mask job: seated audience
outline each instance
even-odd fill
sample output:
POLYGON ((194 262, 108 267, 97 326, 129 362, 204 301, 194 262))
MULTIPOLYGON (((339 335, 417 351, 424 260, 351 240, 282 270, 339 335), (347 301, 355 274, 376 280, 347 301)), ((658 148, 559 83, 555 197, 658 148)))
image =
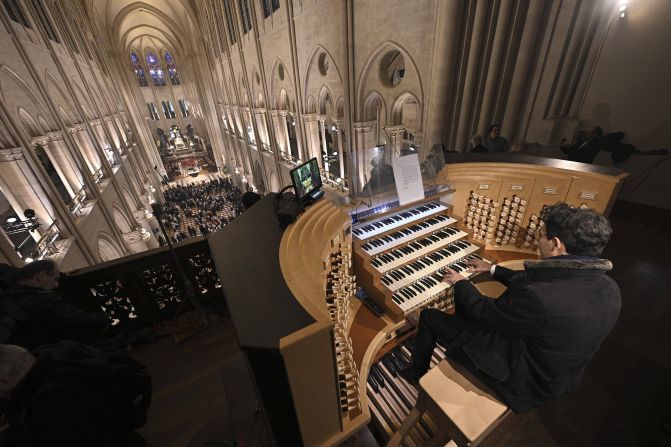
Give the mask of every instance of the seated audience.
POLYGON ((242 192, 227 179, 218 179, 213 181, 196 183, 164 189, 165 201, 161 218, 167 230, 171 241, 176 242, 219 230, 240 214, 243 209, 242 192))
POLYGON ((96 341, 109 327, 109 318, 103 313, 86 313, 70 305, 54 290, 58 287, 61 274, 56 264, 49 260, 40 260, 25 265, 16 272, 16 284, 6 292, 7 297, 25 314, 25 321, 17 326, 16 330, 9 339, 9 343, 19 345, 28 349, 32 349, 38 346, 58 342, 62 340, 74 340, 89 343, 96 341))
POLYGON ((486 153, 490 151, 487 148, 482 145, 482 138, 481 136, 476 134, 477 135, 473 135, 470 141, 471 145, 471 149, 468 151, 471 153, 486 153))
POLYGON ((509 152, 509 145, 508 140, 500 135, 500 125, 496 124, 492 124, 488 130, 488 135, 483 144, 484 147, 490 152, 496 153, 497 152, 509 152))

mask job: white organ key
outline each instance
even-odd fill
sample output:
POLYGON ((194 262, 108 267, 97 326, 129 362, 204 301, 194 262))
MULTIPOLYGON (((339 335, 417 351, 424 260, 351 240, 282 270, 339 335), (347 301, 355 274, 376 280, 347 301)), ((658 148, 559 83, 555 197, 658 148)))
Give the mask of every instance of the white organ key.
POLYGON ((379 255, 371 261, 371 265, 381 272, 384 273, 396 267, 450 244, 455 241, 467 236, 467 233, 451 227, 446 227, 441 230, 427 237, 417 240, 410 244, 379 255))
POLYGON ((430 202, 380 219, 375 221, 364 223, 353 230, 353 235, 359 239, 366 239, 388 231, 408 224, 447 209, 447 207, 436 202, 430 202))
POLYGON ((416 259, 412 262, 397 269, 386 273, 383 277, 382 281, 391 291, 395 291, 419 279, 453 263, 468 255, 477 251, 479 247, 464 241, 457 241, 425 257, 416 259))
POLYGON ((417 238, 434 232, 452 224, 456 222, 456 219, 443 215, 439 215, 413 225, 409 227, 403 228, 393 233, 387 234, 375 239, 371 239, 362 245, 362 249, 371 256, 378 254, 417 238))
MULTIPOLYGON (((392 300, 406 313, 411 311, 418 307, 424 306, 438 295, 452 286, 442 281, 444 268, 440 269, 414 283, 400 289, 393 294, 392 300)), ((480 259, 482 258, 476 255, 469 255, 450 265, 446 266, 458 271, 464 278, 468 278, 474 274, 467 271, 467 267, 465 262, 476 257, 480 259)))

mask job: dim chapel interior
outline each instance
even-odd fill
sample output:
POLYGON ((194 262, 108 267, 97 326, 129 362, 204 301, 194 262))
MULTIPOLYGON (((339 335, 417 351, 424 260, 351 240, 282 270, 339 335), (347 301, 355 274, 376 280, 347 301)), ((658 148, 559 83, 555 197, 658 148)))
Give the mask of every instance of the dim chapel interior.
MULTIPOLYGON (((346 297, 343 322, 314 302, 336 276, 339 290, 352 291, 374 270, 356 266, 374 255, 357 241, 357 229, 379 216, 408 208, 398 198, 392 168, 400 157, 417 155, 426 201, 439 204, 479 254, 502 263, 536 258, 533 232, 540 207, 564 200, 573 205, 592 207, 610 217, 615 232, 605 255, 615 263, 612 276, 622 288, 623 310, 619 322, 591 363, 580 387, 564 399, 528 413, 508 415, 487 428, 482 446, 671 445, 671 386, 669 240, 671 165, 668 161, 671 93, 667 79, 671 63, 671 1, 657 0, 1 0, 0 19, 0 262, 19 267, 39 259, 52 259, 78 283, 63 291, 64 298, 89 311, 106 311, 115 324, 155 325, 192 306, 168 258, 170 240, 195 287, 195 299, 207 306, 227 308, 227 267, 233 262, 271 262, 289 296, 319 323, 325 310, 327 335, 344 340, 354 359, 352 369, 364 388, 333 415, 313 405, 294 381, 285 395, 296 433, 304 445, 385 445, 413 406, 391 417, 403 403, 375 403, 376 394, 366 387, 366 376, 402 323, 403 311, 386 305, 383 291, 375 299, 387 314, 378 320, 355 296, 346 297), (177 220, 160 221, 154 210, 182 190, 223 184, 268 197, 292 184, 291 170, 315 158, 326 194, 273 239, 278 223, 261 217, 263 201, 246 211, 223 198, 203 228, 197 211, 176 211, 177 220), (562 147, 596 125, 606 134, 616 133, 629 151, 600 150, 591 164, 568 161, 562 147), (471 153, 474 134, 486 140, 494 123, 508 142, 503 153, 471 153), (519 209, 519 223, 485 225, 486 208, 495 204, 519 209), (366 312, 376 331, 359 353, 357 326, 366 312), (338 250, 351 267, 338 273, 325 271, 338 250), (251 236, 236 245, 226 233, 251 236), (322 422, 309 424, 311 410, 322 422)), ((283 436, 257 370, 259 360, 245 352, 246 323, 261 334, 264 319, 236 320, 239 305, 178 345, 164 338, 134 348, 132 353, 149 366, 155 383, 148 424, 140 431, 151 446, 202 446, 234 436, 250 445, 282 445, 283 436)), ((288 379, 310 382, 321 373, 320 354, 303 359, 288 347, 280 347, 288 379)), ((248 299, 283 314, 273 301, 272 281, 254 277, 255 269, 248 278, 265 295, 248 299)), ((430 420, 410 434, 403 445, 422 445, 435 424, 430 420)), ((311 353, 320 340, 289 334, 293 344, 311 353)))

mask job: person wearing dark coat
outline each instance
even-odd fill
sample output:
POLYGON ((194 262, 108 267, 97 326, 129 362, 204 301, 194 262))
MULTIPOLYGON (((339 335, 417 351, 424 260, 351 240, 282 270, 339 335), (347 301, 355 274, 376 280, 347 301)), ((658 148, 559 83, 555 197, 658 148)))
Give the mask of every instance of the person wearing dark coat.
POLYGON ((590 128, 580 131, 574 143, 569 145, 567 141, 563 139, 560 144, 560 149, 566 154, 568 154, 567 160, 572 161, 591 164, 601 149, 600 139, 603 135, 603 131, 598 125, 590 128))
POLYGON ((447 346, 447 357, 462 364, 491 389, 515 412, 527 411, 555 400, 576 388, 590 360, 615 325, 621 310, 620 287, 606 274, 612 267, 611 261, 599 258, 612 233, 607 219, 592 210, 569 207, 563 203, 547 207, 542 213, 543 226, 539 243, 540 260, 525 261, 525 271, 514 271, 482 261, 473 261, 471 271, 480 272, 490 271, 495 279, 507 285, 507 290, 496 300, 482 295, 472 283, 451 269, 447 270, 444 281, 454 286, 456 315, 449 315, 434 309, 426 309, 421 312, 411 367, 402 371, 401 375, 413 384, 427 371, 436 340, 447 346))
POLYGON ((17 284, 7 292, 7 296, 23 311, 27 318, 19 327, 9 343, 32 349, 41 345, 55 343, 65 339, 90 343, 98 339, 109 326, 109 318, 103 313, 86 313, 68 304, 56 291, 61 273, 54 262, 47 260, 41 260, 27 264, 19 270, 16 275, 17 284))

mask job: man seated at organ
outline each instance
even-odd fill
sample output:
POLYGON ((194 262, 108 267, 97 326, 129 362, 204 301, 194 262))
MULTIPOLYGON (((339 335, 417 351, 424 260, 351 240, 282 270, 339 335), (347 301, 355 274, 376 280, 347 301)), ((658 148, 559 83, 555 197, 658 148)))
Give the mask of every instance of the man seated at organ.
POLYGON ((560 203, 542 210, 539 246, 540 260, 527 260, 524 271, 515 271, 480 260, 471 261, 471 272, 488 272, 509 288, 496 300, 483 296, 472 283, 454 270, 447 269, 443 280, 454 287, 456 314, 450 315, 434 309, 425 309, 421 312, 411 366, 400 373, 407 380, 416 384, 421 376, 428 371, 432 352, 438 340, 446 346, 448 357, 462 364, 499 395, 510 408, 517 412, 526 411, 557 399, 576 388, 580 381, 588 363, 617 322, 621 307, 620 287, 605 273, 612 269, 612 262, 599 257, 613 233, 607 219, 593 210, 576 208, 560 203))

